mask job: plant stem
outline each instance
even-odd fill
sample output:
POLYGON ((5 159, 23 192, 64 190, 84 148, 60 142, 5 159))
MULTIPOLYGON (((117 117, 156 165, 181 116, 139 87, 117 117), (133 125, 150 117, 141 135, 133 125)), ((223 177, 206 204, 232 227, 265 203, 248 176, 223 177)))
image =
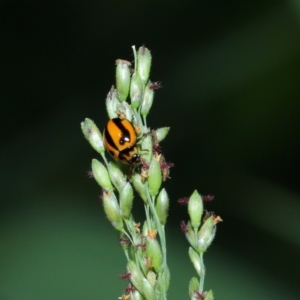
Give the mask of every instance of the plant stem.
POLYGON ((199 292, 202 293, 203 291, 204 285, 205 273, 205 269, 203 257, 203 253, 200 253, 200 263, 201 267, 200 265, 201 273, 200 277, 199 292))

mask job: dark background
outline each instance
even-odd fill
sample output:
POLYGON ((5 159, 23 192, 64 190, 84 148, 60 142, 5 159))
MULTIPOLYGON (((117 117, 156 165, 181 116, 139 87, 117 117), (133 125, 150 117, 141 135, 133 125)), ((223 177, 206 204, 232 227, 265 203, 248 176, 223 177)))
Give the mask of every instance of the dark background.
MULTIPOLYGON (((170 125, 171 131, 162 145, 166 158, 175 164, 166 187, 172 202, 167 226, 169 263, 171 271, 170 299, 188 299, 187 292, 188 281, 195 273, 187 255, 188 244, 179 228, 180 219, 188 219, 184 209, 175 200, 190 195, 196 188, 201 194, 215 194, 215 200, 205 206, 225 219, 219 226, 215 241, 205 256, 207 272, 205 287, 214 290, 216 299, 295 299, 299 297, 300 203, 299 195, 300 105, 300 6, 298 1, 168 1, 87 1, 0 1, 1 49, 1 136, 0 159, 1 166, 0 300, 118 299, 126 284, 117 277, 125 271, 125 258, 118 244, 117 235, 105 217, 98 199, 100 188, 86 176, 91 159, 98 157, 82 136, 79 123, 86 117, 93 119, 102 130, 107 120, 104 99, 114 81, 114 61, 118 58, 133 60, 131 46, 145 44, 153 53, 152 81, 162 81, 163 89, 157 92, 148 122, 152 128, 170 125)), ((143 215, 136 209, 136 221, 143 221, 143 215)))

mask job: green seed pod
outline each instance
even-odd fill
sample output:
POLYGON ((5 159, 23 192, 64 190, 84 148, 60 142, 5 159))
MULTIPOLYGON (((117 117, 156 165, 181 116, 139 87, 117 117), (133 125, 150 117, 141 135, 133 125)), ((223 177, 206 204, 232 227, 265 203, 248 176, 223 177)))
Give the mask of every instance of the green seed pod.
POLYGON ((148 225, 147 220, 146 220, 143 225, 142 230, 142 234, 143 236, 147 236, 148 234, 148 229, 149 229, 148 225))
POLYGON ((144 298, 138 290, 134 290, 133 292, 130 292, 130 298, 128 299, 133 300, 144 300, 144 298))
POLYGON ((197 239, 197 245, 199 253, 201 253, 205 252, 212 242, 214 238, 216 231, 216 227, 214 223, 213 218, 211 215, 210 217, 205 220, 204 224, 203 224, 198 232, 197 239))
POLYGON ((113 85, 107 96, 106 101, 106 108, 108 113, 109 119, 112 119, 117 117, 118 106, 120 103, 117 97, 117 92, 113 85))
POLYGON ((132 76, 130 88, 130 92, 131 104, 132 108, 135 109, 139 107, 141 103, 143 96, 144 92, 144 88, 143 83, 138 73, 135 72, 132 76))
POLYGON ((210 290, 210 291, 206 293, 204 300, 214 300, 214 298, 212 290, 210 290))
POLYGON ((146 300, 157 300, 155 291, 154 289, 146 278, 144 278, 142 279, 142 283, 143 295, 145 296, 146 300))
POLYGON ((118 59, 117 61, 116 59, 116 86, 118 94, 118 98, 120 102, 121 102, 125 101, 129 93, 130 81, 130 69, 131 63, 125 60, 118 59))
POLYGON ((154 269, 157 273, 160 273, 163 267, 162 265, 163 259, 161 248, 157 240, 158 239, 149 238, 151 237, 147 236, 146 241, 146 252, 148 257, 151 258, 152 265, 154 269))
POLYGON ((97 159, 93 159, 92 162, 92 169, 93 175, 98 184, 104 189, 111 192, 113 191, 113 187, 107 170, 105 166, 99 161, 97 159))
POLYGON ((195 232, 192 227, 190 221, 189 221, 187 225, 187 232, 185 232, 186 237, 191 246, 195 249, 197 249, 197 236, 196 238, 195 232))
POLYGON ((200 257, 198 253, 191 247, 189 247, 189 255, 190 259, 193 264, 196 271, 199 277, 203 274, 200 273, 202 273, 200 261, 200 257))
POLYGON ((149 49, 148 49, 144 46, 143 46, 138 49, 137 58, 137 72, 138 72, 140 77, 144 84, 146 84, 148 80, 150 73, 151 64, 152 58, 149 49))
POLYGON ((197 278, 196 277, 192 277, 189 283, 189 295, 192 300, 196 290, 197 292, 199 288, 199 282, 197 278))
MULTIPOLYGON (((143 261, 140 265, 141 270, 144 275, 147 274, 148 269, 147 264, 146 258, 144 257, 142 257, 142 261, 143 261)), ((131 257, 136 257, 134 258, 140 260, 140 258, 136 258, 141 256, 146 252, 144 251, 143 251, 141 247, 138 247, 138 249, 134 249, 134 255, 136 255, 131 257)))
POLYGON ((119 202, 120 200, 120 206, 121 214, 123 218, 127 219, 130 217, 132 208, 133 198, 133 190, 131 184, 128 182, 127 182, 121 192, 119 202))
POLYGON ((158 280, 158 284, 159 286, 161 291, 166 291, 164 292, 168 291, 170 283, 170 272, 168 266, 165 266, 162 272, 163 272, 163 276, 161 276, 159 282, 158 280))
POLYGON ((141 115, 145 116, 146 117, 148 115, 153 103, 154 95, 154 91, 151 87, 150 89, 151 83, 150 81, 146 86, 145 89, 144 95, 141 108, 141 115))
POLYGON ((148 173, 148 180, 149 192, 151 196, 156 196, 159 190, 162 183, 162 174, 159 163, 156 159, 155 157, 152 157, 148 173))
POLYGON ((170 127, 163 127, 161 128, 160 128, 156 130, 155 131, 157 142, 162 142, 160 141, 164 140, 168 133, 170 129, 170 127))
POLYGON ((124 229, 123 225, 123 221, 120 214, 120 209, 117 201, 113 193, 107 192, 103 192, 103 204, 105 213, 108 219, 111 223, 117 230, 121 231, 124 229))
POLYGON ((143 159, 149 164, 150 164, 152 157, 153 151, 152 140, 150 135, 147 135, 143 138, 139 152, 142 156, 143 159))
POLYGON ((147 196, 147 189, 145 184, 142 180, 142 178, 140 174, 136 173, 134 173, 131 178, 133 185, 135 189, 138 193, 139 195, 145 203, 146 204, 148 203, 147 196))
POLYGON ((155 204, 157 214, 159 218, 161 224, 165 226, 167 218, 169 206, 169 198, 164 188, 160 191, 160 192, 156 200, 156 206, 155 204))
POLYGON ((124 187, 127 182, 123 172, 121 171, 119 166, 113 161, 110 161, 108 165, 108 170, 110 177, 111 180, 113 184, 120 194, 121 191, 124 187))
POLYGON ((203 204, 202 199, 199 193, 195 190, 191 196, 188 203, 188 211, 191 221, 191 223, 194 229, 197 230, 199 228, 203 211, 203 204))
POLYGON ((102 135, 97 127, 93 121, 88 118, 86 118, 84 122, 81 123, 81 128, 83 133, 85 137, 89 142, 90 144, 94 149, 95 150, 102 155, 105 151, 104 145, 103 143, 103 139, 102 135))
POLYGON ((164 271, 164 277, 162 281, 165 287, 165 290, 168 291, 170 284, 170 272, 168 266, 165 266, 164 271))
POLYGON ((151 271, 148 271, 147 276, 146 276, 148 281, 149 281, 152 287, 155 287, 156 283, 157 276, 155 272, 151 271))
POLYGON ((131 274, 130 279, 130 281, 137 290, 141 293, 143 293, 142 284, 142 280, 144 277, 143 273, 142 272, 137 265, 133 260, 129 260, 127 265, 127 269, 130 274, 131 274))

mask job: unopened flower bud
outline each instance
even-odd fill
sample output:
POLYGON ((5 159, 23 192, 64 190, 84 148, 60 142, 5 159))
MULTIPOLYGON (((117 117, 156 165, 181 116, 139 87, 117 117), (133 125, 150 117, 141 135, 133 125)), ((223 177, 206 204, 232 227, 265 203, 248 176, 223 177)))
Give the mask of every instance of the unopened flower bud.
POLYGON ((149 164, 150 164, 152 158, 153 150, 151 137, 150 135, 146 135, 143 139, 141 144, 141 148, 140 152, 142 156, 143 159, 149 164))
POLYGON ((145 278, 143 278, 142 281, 142 286, 143 294, 146 299, 147 300, 155 300, 157 299, 156 294, 154 289, 151 285, 149 281, 145 278))
POLYGON ((137 290, 133 290, 135 291, 130 292, 130 298, 128 299, 133 300, 142 300, 144 299, 140 292, 137 290))
POLYGON ((192 277, 189 283, 189 295, 191 299, 193 298, 195 291, 197 291, 199 288, 199 282, 197 278, 196 277, 192 277))
POLYGON ((149 82, 146 86, 145 88, 144 95, 141 108, 141 115, 146 117, 148 115, 153 103, 154 95, 154 90, 150 88, 151 82, 149 82))
POLYGON ((190 222, 191 221, 189 221, 185 228, 185 234, 188 241, 193 248, 197 249, 197 238, 190 222))
POLYGON ((150 74, 151 62, 152 58, 149 49, 144 46, 143 46, 139 48, 137 55, 137 71, 139 74, 144 84, 146 84, 148 80, 150 74))
POLYGON ((148 229, 149 229, 148 225, 147 220, 146 220, 143 225, 142 230, 142 234, 143 236, 147 236, 148 234, 148 229))
POLYGON ((148 203, 147 194, 147 188, 145 184, 142 179, 141 175, 135 172, 132 176, 131 178, 133 185, 135 189, 138 193, 139 195, 145 203, 146 204, 148 203))
POLYGON ((148 281, 149 281, 152 287, 155 287, 157 280, 156 281, 157 277, 157 276, 155 272, 153 271, 148 271, 147 273, 147 277, 146 275, 148 281))
POLYGON ((168 291, 170 283, 170 272, 168 266, 164 266, 163 271, 162 270, 163 274, 162 277, 161 275, 159 282, 158 280, 158 284, 160 285, 160 290, 164 291, 168 291))
POLYGON ((162 267, 163 257, 162 252, 159 244, 156 238, 152 238, 148 236, 147 235, 146 242, 146 249, 147 255, 150 259, 151 258, 152 265, 155 271, 158 273, 162 270, 163 266, 162 267))
POLYGON ((106 107, 108 114, 109 118, 112 119, 117 117, 117 114, 118 106, 120 103, 117 97, 117 92, 113 85, 107 96, 106 101, 106 107))
POLYGON ((132 76, 130 88, 130 92, 131 104, 132 108, 135 109, 139 107, 141 103, 143 96, 144 92, 144 88, 143 83, 138 73, 136 71, 132 76))
POLYGON ((167 193, 164 188, 160 191, 160 192, 156 200, 156 211, 159 218, 161 224, 165 226, 167 218, 169 206, 169 198, 167 193))
POLYGON ((131 275, 130 278, 130 280, 134 287, 141 293, 143 293, 142 286, 142 280, 144 277, 143 273, 142 272, 137 265, 133 260, 129 260, 127 266, 128 273, 129 271, 131 275))
POLYGON ((149 192, 151 196, 156 196, 159 190, 162 183, 162 173, 161 171, 159 162, 157 161, 155 157, 152 157, 148 173, 148 180, 149 192))
POLYGON ((104 189, 108 191, 113 191, 113 187, 107 170, 105 166, 99 161, 97 159, 93 159, 92 162, 92 169, 93 175, 98 184, 104 189))
POLYGON ((199 228, 203 211, 203 204, 202 199, 199 193, 195 190, 191 196, 188 203, 188 211, 191 221, 191 223, 194 229, 197 230, 199 228))
POLYGON ((191 247, 189 247, 189 255, 190 259, 193 264, 196 271, 199 277, 203 274, 202 273, 200 261, 200 257, 198 253, 191 247))
POLYGON ((210 291, 206 293, 204 300, 214 300, 214 298, 212 290, 210 290, 210 291))
POLYGON ((120 200, 119 198, 120 204, 120 208, 122 217, 126 219, 127 219, 130 217, 132 208, 133 198, 133 190, 131 185, 128 181, 125 186, 123 188, 120 194, 120 200))
POLYGON ((120 102, 121 102, 125 101, 129 93, 130 81, 130 69, 131 63, 125 60, 118 59, 117 61, 116 59, 116 86, 118 93, 118 98, 120 102))
POLYGON ((121 171, 119 166, 113 161, 110 161, 108 165, 108 170, 110 177, 111 180, 114 186, 115 186, 119 193, 123 188, 125 185, 127 181, 125 177, 123 172, 121 171))
POLYGON ((197 243, 198 251, 202 253, 205 252, 212 242, 214 238, 216 231, 216 225, 214 225, 214 221, 212 216, 211 216, 205 220, 204 224, 203 224, 198 232, 197 239, 198 237, 197 243))
POLYGON ((105 151, 104 145, 103 143, 103 139, 102 135, 99 130, 95 124, 91 119, 87 118, 86 118, 84 122, 81 123, 81 128, 83 133, 85 137, 89 142, 94 149, 99 153, 103 155, 103 154, 105 151))
POLYGON ((122 231, 123 229, 123 221, 120 214, 120 209, 117 200, 114 195, 113 193, 108 192, 104 191, 103 194, 103 204, 105 213, 108 219, 111 223, 117 230, 122 231))
POLYGON ((160 128, 156 130, 155 131, 157 142, 162 142, 160 141, 164 140, 168 133, 170 129, 170 127, 163 127, 161 128, 160 128))

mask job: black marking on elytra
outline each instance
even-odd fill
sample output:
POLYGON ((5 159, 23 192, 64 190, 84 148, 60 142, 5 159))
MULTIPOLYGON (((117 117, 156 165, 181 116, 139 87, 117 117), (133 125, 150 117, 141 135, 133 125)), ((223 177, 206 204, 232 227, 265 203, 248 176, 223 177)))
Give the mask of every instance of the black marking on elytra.
POLYGON ((119 118, 116 118, 112 119, 112 120, 117 127, 119 128, 122 133, 122 135, 119 141, 119 142, 122 146, 125 142, 130 142, 130 134, 126 127, 124 126, 122 122, 123 120, 119 118))
POLYGON ((106 127, 104 133, 105 138, 108 144, 114 149, 118 149, 118 148, 115 144, 108 130, 107 124, 106 127))

